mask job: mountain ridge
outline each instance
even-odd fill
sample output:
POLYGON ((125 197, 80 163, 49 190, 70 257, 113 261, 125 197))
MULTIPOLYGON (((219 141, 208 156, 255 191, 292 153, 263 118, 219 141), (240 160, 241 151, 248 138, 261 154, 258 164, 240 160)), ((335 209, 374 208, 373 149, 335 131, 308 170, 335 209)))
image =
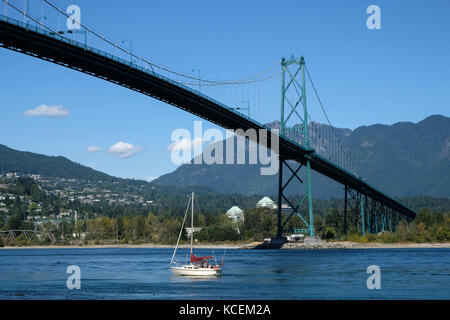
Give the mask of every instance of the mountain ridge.
POLYGON ((63 156, 49 156, 32 152, 15 150, 4 145, 0 144, 0 173, 17 172, 21 174, 38 174, 51 177, 70 178, 75 178, 87 180, 99 180, 104 179, 108 180, 115 179, 120 179, 74 162, 63 156))
MULTIPOLYGON (((368 183, 394 197, 432 196, 441 197, 450 197, 450 118, 440 115, 432 115, 416 123, 408 122, 398 122, 391 125, 379 124, 359 127, 355 129, 338 128, 336 131, 345 148, 352 154, 352 160, 358 168, 360 175, 366 179, 368 183)), ((39 174, 45 176, 64 178, 73 178, 90 181, 104 181, 111 183, 139 184, 148 189, 154 186, 181 188, 197 187, 214 192, 229 194, 238 193, 245 195, 264 195, 273 196, 277 193, 278 176, 260 176, 260 165, 182 165, 175 170, 152 181, 118 178, 71 161, 63 156, 49 156, 26 151, 19 151, 0 144, 0 173, 15 172, 22 174, 39 174)), ((312 172, 312 184, 313 196, 320 199, 343 198, 343 186, 315 172, 312 172)), ((288 193, 299 194, 304 191, 298 183, 287 188, 288 193)), ((268 125, 275 127, 280 124, 276 121, 268 125)), ((301 138, 297 131, 292 138, 301 138)), ((328 126, 316 122, 315 126, 328 126)))
MULTIPOLYGON (((359 174, 365 178, 367 182, 391 196, 406 197, 421 195, 450 197, 450 118, 440 115, 432 115, 416 123, 410 122, 398 122, 391 125, 377 124, 366 126, 361 126, 353 130, 344 128, 335 129, 344 147, 351 155, 352 161, 358 169, 359 174)), ((257 193, 272 195, 276 194, 278 180, 276 176, 259 176, 259 165, 191 165, 185 164, 175 170, 152 181, 156 185, 190 185, 203 184, 214 190, 227 193, 232 192, 241 192, 248 195, 257 193)), ((313 195, 320 198, 343 197, 342 186, 325 177, 313 172, 312 177, 312 185, 313 195)), ((298 185, 291 188, 291 192, 297 194, 302 192, 298 185)), ((267 124, 272 127, 280 126, 278 122, 267 124)), ((293 138, 298 141, 302 137, 297 133, 293 138)), ((320 123, 313 123, 319 126, 328 126, 320 123)))

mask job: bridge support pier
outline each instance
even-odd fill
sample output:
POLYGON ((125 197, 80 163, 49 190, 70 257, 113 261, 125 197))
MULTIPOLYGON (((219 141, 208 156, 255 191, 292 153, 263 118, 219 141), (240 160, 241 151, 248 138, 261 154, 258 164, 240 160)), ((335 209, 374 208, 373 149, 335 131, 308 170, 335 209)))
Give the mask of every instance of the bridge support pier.
MULTIPOLYGON (((299 175, 299 171, 304 166, 306 170, 310 169, 306 166, 299 163, 295 170, 294 167, 295 162, 289 164, 287 159, 280 159, 279 170, 278 200, 277 215, 277 238, 281 238, 285 227, 288 222, 296 213, 305 225, 307 229, 302 229, 301 231, 309 233, 310 236, 315 236, 312 213, 312 208, 311 193, 307 183, 306 186, 306 193, 300 200, 296 202, 289 198, 285 192, 287 187, 294 179, 302 184, 305 184, 299 175), (308 216, 307 220, 300 212, 300 209, 308 197, 308 216), (283 200, 290 207, 286 208, 289 213, 288 217, 283 220, 283 200), (288 174, 286 182, 282 181, 287 177, 283 173, 284 168, 288 168, 288 174)), ((307 177, 308 179, 308 172, 306 172, 307 177)))
MULTIPOLYGON (((380 232, 395 232, 397 231, 401 215, 400 213, 384 204, 380 203, 375 198, 370 198, 367 194, 359 192, 345 185, 344 210, 344 223, 343 228, 344 234, 348 234, 349 231, 348 224, 349 219, 356 228, 360 230, 361 235, 368 233, 378 234, 380 232)), ((407 217, 406 217, 407 221, 411 220, 407 217)))
POLYGON ((361 194, 360 198, 360 202, 361 216, 361 229, 362 235, 365 235, 365 217, 366 201, 364 201, 364 198, 361 194))
POLYGON ((348 233, 347 218, 347 210, 348 204, 347 206, 348 200, 348 187, 349 186, 345 185, 345 190, 344 207, 344 224, 343 228, 344 234, 346 234, 348 233))
POLYGON ((279 173, 278 186, 278 191, 277 218, 277 233, 276 237, 281 239, 283 231, 282 222, 282 196, 281 196, 283 192, 282 184, 283 168, 283 161, 280 157, 279 162, 279 168, 278 175, 279 173))

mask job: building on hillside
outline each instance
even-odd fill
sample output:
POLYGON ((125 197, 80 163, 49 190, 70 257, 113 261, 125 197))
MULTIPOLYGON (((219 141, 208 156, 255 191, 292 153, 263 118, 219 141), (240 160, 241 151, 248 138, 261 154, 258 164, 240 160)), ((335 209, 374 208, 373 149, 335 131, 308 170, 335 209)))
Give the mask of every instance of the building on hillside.
POLYGON ((228 210, 225 214, 236 223, 244 220, 244 211, 237 206, 234 206, 228 210))
POLYGON ((263 197, 262 199, 257 202, 256 207, 258 208, 262 208, 277 209, 277 206, 275 202, 268 197, 263 197))

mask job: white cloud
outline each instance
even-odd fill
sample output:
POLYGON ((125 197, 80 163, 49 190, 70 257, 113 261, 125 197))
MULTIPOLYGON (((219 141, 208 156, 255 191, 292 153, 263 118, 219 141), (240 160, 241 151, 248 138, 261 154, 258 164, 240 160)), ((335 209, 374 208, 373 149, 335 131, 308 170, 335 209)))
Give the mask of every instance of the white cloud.
POLYGON ((109 148, 108 153, 117 155, 121 157, 122 158, 128 158, 142 151, 142 148, 139 146, 133 146, 132 144, 120 141, 109 148))
POLYGON ((43 116, 59 118, 64 117, 68 117, 70 114, 70 112, 62 106, 57 105, 53 106, 41 105, 34 109, 30 109, 26 111, 25 111, 24 115, 27 116, 34 117, 43 116))
POLYGON ((180 139, 172 143, 167 149, 167 151, 177 152, 178 151, 187 151, 192 149, 192 147, 202 145, 203 141, 201 137, 198 137, 193 140, 186 138, 180 139))
POLYGON ((86 151, 91 153, 95 153, 101 150, 101 148, 96 146, 90 146, 86 148, 86 151))
POLYGON ((158 178, 158 176, 148 176, 147 175, 146 180, 150 182, 158 178))

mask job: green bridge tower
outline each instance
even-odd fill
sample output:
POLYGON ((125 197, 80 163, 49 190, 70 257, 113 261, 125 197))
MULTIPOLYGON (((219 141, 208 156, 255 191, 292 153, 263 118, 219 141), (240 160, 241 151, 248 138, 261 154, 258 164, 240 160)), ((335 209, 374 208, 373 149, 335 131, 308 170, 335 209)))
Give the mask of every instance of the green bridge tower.
MULTIPOLYGON (((295 230, 315 237, 312 200, 311 183, 311 173, 310 162, 307 154, 305 163, 298 163, 295 159, 291 159, 280 157, 279 166, 277 226, 277 238, 282 238, 284 227, 291 217, 296 213, 306 226, 306 229, 295 230), (295 178, 307 188, 305 194, 301 200, 294 204, 285 194, 286 186, 295 178), (290 207, 288 217, 282 222, 283 210, 282 206, 284 200, 290 207), (308 210, 307 219, 301 214, 300 208, 306 199, 308 210), (302 167, 305 167, 306 180, 305 182, 297 175, 302 167), (287 181, 284 183, 283 168, 289 169, 289 175, 287 181)), ((304 57, 297 59, 292 57, 288 60, 282 57, 281 66, 281 104, 280 131, 280 136, 285 136, 289 133, 294 132, 298 132, 302 138, 302 143, 306 150, 312 154, 313 150, 310 145, 308 127, 308 117, 306 93, 305 70, 306 67, 304 57), (289 121, 294 124, 298 123, 300 119, 301 126, 288 126, 289 121)))

